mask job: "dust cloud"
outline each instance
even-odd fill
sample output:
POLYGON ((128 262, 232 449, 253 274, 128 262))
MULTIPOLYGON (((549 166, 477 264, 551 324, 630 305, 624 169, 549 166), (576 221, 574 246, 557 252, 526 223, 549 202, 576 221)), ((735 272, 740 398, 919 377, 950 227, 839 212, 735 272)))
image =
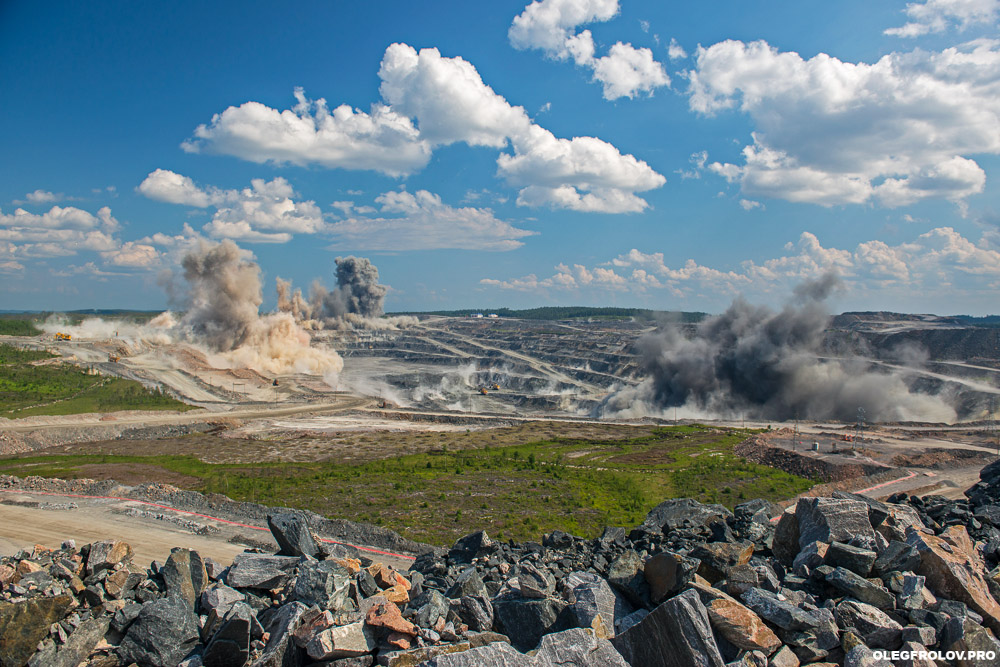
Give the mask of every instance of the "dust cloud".
POLYGON ((637 386, 623 389, 609 396, 597 410, 606 416, 664 415, 674 407, 701 414, 733 417, 743 413, 756 418, 782 420, 799 418, 853 421, 862 407, 870 420, 955 422, 957 413, 944 397, 913 391, 905 368, 876 373, 871 363, 862 358, 824 358, 824 333, 830 318, 823 302, 839 282, 832 274, 796 287, 793 298, 779 312, 737 298, 723 314, 704 319, 689 336, 679 326, 669 325, 639 340, 640 356, 647 378, 637 386))

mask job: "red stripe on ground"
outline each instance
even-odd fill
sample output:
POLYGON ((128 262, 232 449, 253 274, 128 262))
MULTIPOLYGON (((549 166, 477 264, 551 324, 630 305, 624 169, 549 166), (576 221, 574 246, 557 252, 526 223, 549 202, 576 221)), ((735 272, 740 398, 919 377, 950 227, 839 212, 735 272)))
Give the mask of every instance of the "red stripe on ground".
MULTIPOLYGON (((912 479, 919 474, 911 470, 909 474, 903 477, 892 480, 869 487, 865 489, 854 491, 851 493, 865 493, 894 484, 912 479)), ((771 523, 779 521, 782 515, 779 515, 770 519, 771 523)))
MULTIPOLYGON (((182 514, 198 517, 231 525, 261 531, 270 532, 268 528, 228 520, 192 511, 184 510, 161 504, 136 499, 121 497, 48 492, 24 490, 0 489, 2 492, 81 498, 94 499, 107 499, 137 503, 182 514)), ((407 560, 415 560, 415 557, 337 541, 325 538, 319 538, 322 542, 347 546, 366 552, 395 557, 407 560)))

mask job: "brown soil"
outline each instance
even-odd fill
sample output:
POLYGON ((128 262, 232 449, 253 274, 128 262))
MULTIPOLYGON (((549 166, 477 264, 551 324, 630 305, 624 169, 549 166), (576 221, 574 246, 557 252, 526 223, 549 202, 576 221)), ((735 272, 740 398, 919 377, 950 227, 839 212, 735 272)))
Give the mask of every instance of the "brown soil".
POLYGON ((106 464, 86 464, 77 466, 76 471, 79 477, 97 480, 114 480, 125 485, 134 485, 152 481, 175 486, 180 488, 195 489, 201 485, 201 480, 196 477, 174 472, 159 466, 146 464, 132 463, 110 463, 106 464))
POLYGON ((952 467, 979 464, 985 465, 995 460, 996 456, 990 453, 958 449, 952 450, 934 449, 922 453, 911 455, 897 455, 891 459, 892 465, 901 466, 941 469, 952 467))
POLYGON ((764 436, 753 436, 735 446, 733 452, 751 462, 779 469, 803 477, 822 480, 826 482, 834 482, 862 477, 884 471, 885 467, 851 463, 839 464, 823 460, 770 445, 768 439, 775 436, 771 434, 764 436))
POLYGON ((151 440, 111 440, 58 445, 33 451, 31 455, 73 454, 144 455, 190 455, 208 463, 250 463, 328 461, 347 464, 356 464, 412 454, 445 449, 451 451, 520 445, 532 442, 559 439, 625 439, 649 435, 654 427, 538 422, 530 422, 513 426, 489 429, 452 432, 392 432, 380 431, 313 434, 293 433, 271 433, 259 439, 225 437, 211 433, 195 434, 151 440))

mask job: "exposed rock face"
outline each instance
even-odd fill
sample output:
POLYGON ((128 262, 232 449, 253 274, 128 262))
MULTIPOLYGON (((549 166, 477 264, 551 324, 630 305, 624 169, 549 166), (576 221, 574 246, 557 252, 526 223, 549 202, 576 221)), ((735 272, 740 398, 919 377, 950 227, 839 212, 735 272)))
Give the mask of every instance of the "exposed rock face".
POLYGON ((47 635, 51 624, 63 618, 75 602, 71 596, 63 595, 54 597, 36 599, 15 603, 0 603, 0 665, 8 667, 24 665, 36 650, 38 642, 47 635))
POLYGON ((640 529, 650 532, 669 532, 676 529, 694 525, 706 525, 711 521, 720 518, 729 522, 734 518, 732 513, 721 505, 705 505, 691 499, 683 498, 667 500, 661 503, 648 513, 640 529))
POLYGON ((758 650, 768 656, 783 644, 775 633, 754 613, 748 608, 727 596, 715 599, 707 604, 708 615, 713 628, 725 639, 735 646, 748 651, 758 650))
POLYGON ((204 589, 208 579, 204 564, 200 556, 197 552, 187 549, 174 549, 161 571, 166 587, 168 595, 175 595, 181 597, 194 610, 198 599, 204 589))
POLYGON ((538 599, 524 598, 517 596, 507 596, 493 600, 493 606, 500 630, 510 637, 513 645, 520 650, 526 651, 535 647, 544 635, 569 628, 571 624, 570 615, 566 613, 567 603, 559 599, 552 598, 538 599))
POLYGON ((916 548, 920 555, 921 561, 917 572, 926 577, 928 587, 938 595, 961 601, 983 616, 986 623, 994 632, 1000 634, 1000 606, 990 593, 984 573, 984 568, 964 526, 950 526, 938 538, 911 529, 907 535, 908 544, 916 548))
POLYGON ((120 540, 107 540, 91 544, 87 561, 87 569, 90 574, 113 568, 120 563, 131 561, 134 551, 130 545, 120 540))
MULTIPOLYGON (((131 562, 131 547, 113 540, 52 550, 40 547, 0 559, 0 667, 102 667, 119 664, 219 667, 344 667, 440 665, 611 666, 781 667, 883 664, 875 650, 1000 651, 996 637, 1000 615, 1000 466, 987 470, 966 501, 895 496, 885 503, 848 494, 800 501, 771 526, 769 504, 750 500, 733 512, 683 499, 660 504, 637 529, 610 528, 592 541, 555 530, 539 542, 499 543, 480 532, 462 538, 449 550, 426 551, 407 572, 398 571, 344 547, 320 545, 296 514, 271 514, 271 526, 286 555, 244 552, 227 568, 186 549, 176 549, 165 563, 143 568, 131 562)), ((925 664, 913 659, 893 666, 925 664)))
POLYGON ((293 589, 293 594, 296 599, 310 606, 316 605, 322 608, 331 610, 335 612, 345 609, 348 603, 349 587, 351 579, 348 570, 333 561, 308 561, 299 566, 297 575, 293 589))
POLYGON ((639 623, 614 638, 612 642, 629 664, 653 667, 723 667, 724 663, 711 629, 707 611, 696 592, 688 591, 672 598, 660 605, 639 623))
POLYGON ((829 498, 803 498, 798 501, 795 512, 798 519, 799 529, 799 545, 803 547, 812 542, 822 542, 828 544, 832 542, 850 542, 854 540, 861 540, 867 543, 874 541, 874 531, 869 520, 868 504, 858 500, 829 498))
POLYGON ((292 513, 278 513, 267 516, 268 527, 279 546, 279 555, 297 557, 307 556, 316 557, 319 552, 319 548, 305 521, 300 515, 292 513))
POLYGON ((282 587, 287 584, 299 560, 293 557, 273 556, 254 553, 244 553, 237 555, 226 577, 226 583, 233 588, 273 589, 282 587))
POLYGON ((153 601, 143 606, 136 619, 131 624, 119 648, 119 656, 125 664, 136 663, 153 667, 175 667, 199 642, 198 620, 182 598, 172 596, 153 601))

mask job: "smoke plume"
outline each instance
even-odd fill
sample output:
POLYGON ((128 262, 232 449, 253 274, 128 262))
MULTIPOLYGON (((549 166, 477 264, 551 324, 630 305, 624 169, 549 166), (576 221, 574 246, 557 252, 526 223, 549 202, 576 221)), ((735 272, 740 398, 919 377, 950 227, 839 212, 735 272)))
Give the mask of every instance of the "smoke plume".
POLYGON ((349 313, 356 314, 366 318, 375 318, 383 315, 383 303, 387 290, 385 286, 379 284, 379 274, 377 269, 368 259, 350 256, 335 259, 336 267, 337 288, 323 298, 324 316, 336 318, 349 313))
MULTIPOLYGON (((63 318, 49 318, 43 328, 49 332, 64 331, 76 338, 114 340, 120 350, 133 354, 148 351, 153 346, 184 342, 210 354, 213 363, 225 367, 250 368, 266 375, 299 373, 323 376, 329 386, 335 386, 344 362, 334 350, 312 347, 310 336, 289 312, 261 315, 262 289, 259 266, 244 257, 244 252, 229 239, 217 244, 201 241, 182 258, 183 280, 167 280, 164 286, 173 301, 185 308, 185 315, 178 321, 171 312, 162 313, 145 324, 89 318, 73 326, 63 318)), ((288 298, 301 300, 301 293, 288 298)))
POLYGON ((243 258, 241 249, 228 239, 214 245, 204 242, 187 254, 182 261, 187 289, 187 311, 178 325, 185 338, 221 353, 232 363, 270 374, 292 372, 322 375, 332 379, 343 367, 342 359, 332 350, 321 350, 310 346, 310 337, 287 312, 261 316, 258 309, 263 299, 259 265, 243 258))
POLYGON ((640 340, 641 360, 648 377, 639 386, 625 389, 609 397, 600 410, 605 414, 664 413, 668 408, 681 407, 721 416, 733 416, 743 412, 763 419, 786 420, 797 418, 854 420, 861 406, 869 419, 880 421, 914 420, 955 421, 956 411, 941 398, 911 391, 904 372, 876 373, 864 359, 822 359, 824 331, 830 318, 822 303, 837 283, 835 276, 826 276, 798 287, 792 300, 779 313, 737 298, 723 314, 702 320, 690 338, 677 326, 669 326, 640 340))
POLYGON ((188 305, 182 324, 190 330, 194 337, 216 351, 228 351, 240 346, 259 322, 259 307, 263 300, 258 266, 254 263, 242 260, 239 246, 227 239, 216 245, 203 242, 184 257, 181 264, 188 287, 187 299, 188 305))
POLYGON ((336 288, 327 289, 318 279, 311 285, 308 299, 304 298, 300 289, 293 289, 290 281, 277 278, 278 310, 292 315, 296 321, 309 328, 345 328, 392 329, 416 323, 416 319, 405 317, 382 318, 384 298, 388 290, 386 286, 379 284, 379 270, 366 258, 350 256, 335 259, 336 288))

